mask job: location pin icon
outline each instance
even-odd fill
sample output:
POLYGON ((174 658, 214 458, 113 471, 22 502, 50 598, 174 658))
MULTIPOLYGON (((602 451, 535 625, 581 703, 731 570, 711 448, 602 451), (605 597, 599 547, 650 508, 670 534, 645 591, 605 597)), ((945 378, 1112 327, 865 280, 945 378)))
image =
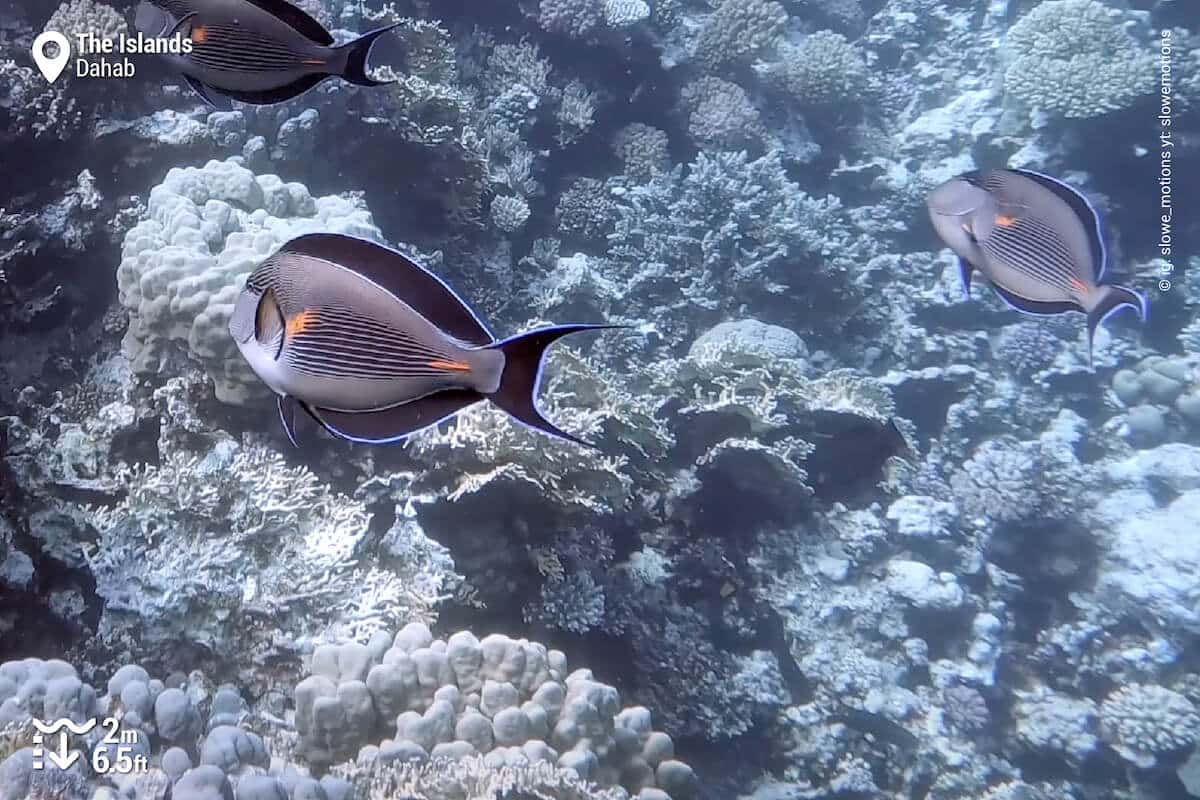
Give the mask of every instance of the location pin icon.
POLYGON ((62 73, 70 59, 70 45, 67 37, 57 31, 45 31, 34 39, 32 50, 32 55, 37 66, 48 82, 53 83, 62 73), (48 43, 55 43, 58 47, 58 54, 51 58, 45 54, 45 48, 48 43))

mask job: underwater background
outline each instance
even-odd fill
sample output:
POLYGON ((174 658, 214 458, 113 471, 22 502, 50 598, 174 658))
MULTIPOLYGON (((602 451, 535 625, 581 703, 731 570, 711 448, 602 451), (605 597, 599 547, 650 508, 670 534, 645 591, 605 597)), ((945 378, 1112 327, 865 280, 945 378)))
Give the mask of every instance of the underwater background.
POLYGON ((132 2, 0 0, 0 800, 98 798, 286 800, 529 798, 828 800, 1167 800, 1200 796, 1200 136, 1200 6, 1193 0, 298 0, 339 41, 396 22, 370 56, 382 88, 331 80, 286 103, 212 110, 160 61, 142 56, 125 79, 39 76, 29 50, 42 30, 115 37, 133 30, 132 2), (554 345, 540 387, 546 416, 596 449, 542 436, 483 403, 394 447, 347 444, 303 419, 296 448, 279 425, 271 393, 240 357, 227 325, 247 275, 286 241, 314 231, 347 234, 399 248, 443 278, 503 337, 549 322, 609 322, 631 327, 554 345), (1101 212, 1111 279, 1148 297, 1148 321, 1117 314, 1098 330, 1091 361, 1083 315, 1021 316, 978 281, 964 297, 955 256, 933 232, 924 200, 932 188, 971 169, 1034 169, 1078 187, 1101 212), (83 757, 64 770, 36 760, 31 720, 115 718, 141 768, 107 771, 118 755, 99 729, 70 738, 83 757))

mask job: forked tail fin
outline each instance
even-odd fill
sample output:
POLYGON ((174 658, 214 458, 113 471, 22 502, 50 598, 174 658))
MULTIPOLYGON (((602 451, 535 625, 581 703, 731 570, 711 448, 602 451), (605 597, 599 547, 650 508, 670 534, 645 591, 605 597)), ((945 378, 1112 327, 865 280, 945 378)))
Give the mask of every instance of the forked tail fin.
POLYGON ((401 24, 396 23, 367 32, 350 42, 337 48, 346 53, 346 65, 341 75, 343 79, 351 83, 364 86, 374 86, 385 85, 395 81, 379 81, 369 77, 368 72, 368 60, 371 49, 378 37, 401 24))
POLYGON ((589 447, 595 446, 560 429, 544 417, 538 406, 537 399, 545 354, 550 345, 562 337, 582 331, 617 328, 626 326, 603 324, 569 324, 533 330, 489 345, 489 349, 498 349, 505 355, 505 364, 497 390, 486 396, 490 401, 520 422, 539 431, 589 447))
POLYGON ((1123 308, 1130 307, 1136 310, 1142 323, 1146 321, 1148 313, 1147 300, 1143 295, 1129 288, 1115 285, 1103 285, 1098 288, 1099 300, 1087 313, 1087 329, 1089 362, 1091 362, 1094 336, 1096 328, 1109 317, 1123 308))

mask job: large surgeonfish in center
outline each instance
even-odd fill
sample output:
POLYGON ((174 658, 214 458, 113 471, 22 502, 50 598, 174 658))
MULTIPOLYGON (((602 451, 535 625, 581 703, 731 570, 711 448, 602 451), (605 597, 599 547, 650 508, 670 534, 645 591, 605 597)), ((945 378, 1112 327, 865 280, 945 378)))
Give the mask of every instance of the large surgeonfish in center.
POLYGON ((1089 358, 1096 327, 1114 312, 1126 306, 1135 309, 1144 322, 1147 315, 1146 298, 1129 288, 1102 283, 1107 256, 1098 213, 1081 193, 1057 179, 1029 170, 1000 169, 967 173, 946 182, 932 191, 926 202, 937 235, 958 255, 964 291, 968 292, 973 271, 982 272, 1002 300, 1018 311, 1041 316, 1075 310, 1087 314, 1089 358))
POLYGON ((296 97, 333 75, 350 82, 368 87, 385 84, 367 76, 367 59, 375 39, 396 25, 373 30, 342 46, 335 46, 333 36, 318 22, 286 0, 142 0, 135 14, 135 27, 147 37, 170 37, 177 33, 191 41, 192 52, 163 56, 180 71, 191 88, 212 106, 229 107, 226 97, 257 105, 277 103, 296 97))
POLYGON ((452 416, 469 406, 486 399, 528 427, 581 444, 588 444, 548 422, 537 406, 543 356, 552 342, 574 332, 622 326, 581 324, 546 327, 498 341, 468 305, 437 277, 401 253, 368 241, 335 234, 310 234, 291 240, 252 272, 235 304, 229 327, 237 346, 256 374, 277 394, 281 420, 290 439, 295 443, 295 409, 298 405, 333 435, 359 443, 393 443, 452 416))

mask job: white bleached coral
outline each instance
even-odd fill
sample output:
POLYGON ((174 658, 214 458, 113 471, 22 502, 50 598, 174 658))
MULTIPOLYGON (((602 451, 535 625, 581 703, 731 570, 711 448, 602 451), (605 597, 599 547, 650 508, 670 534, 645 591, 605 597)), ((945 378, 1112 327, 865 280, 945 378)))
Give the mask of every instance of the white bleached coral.
POLYGON ((660 786, 675 800, 688 800, 696 781, 690 767, 675 759, 671 738, 652 729, 650 711, 639 706, 622 709, 618 690, 596 680, 589 669, 569 671, 565 655, 535 642, 494 633, 481 639, 465 630, 436 640, 426 625, 409 623, 394 636, 377 634, 368 644, 349 643, 319 647, 312 658, 313 674, 295 686, 296 718, 302 752, 317 764, 357 755, 356 764, 335 770, 354 780, 367 797, 392 797, 387 791, 435 797, 438 785, 492 786, 506 774, 515 778, 529 769, 562 789, 595 790, 620 787, 632 792, 660 786))
POLYGON ((301 183, 286 183, 273 175, 255 175, 235 159, 208 162, 204 167, 173 168, 151 192, 143 219, 126 234, 117 279, 121 303, 131 314, 123 349, 141 373, 163 372, 174 353, 183 351, 203 365, 221 401, 246 405, 267 392, 240 357, 226 327, 235 301, 249 273, 282 244, 298 235, 314 232, 342 233, 379 241, 383 238, 361 200, 336 195, 314 198, 301 183))
POLYGON ((414 798, 484 798, 512 796, 561 800, 624 800, 627 796, 624 792, 612 789, 603 789, 581 779, 574 773, 541 761, 530 763, 493 766, 480 756, 469 756, 460 760, 442 760, 424 763, 374 763, 354 774, 354 784, 364 800, 388 800, 395 797, 414 798))
POLYGON ((630 392, 615 376, 567 345, 558 345, 549 355, 540 394, 543 413, 559 427, 586 440, 604 440, 609 447, 620 443, 626 454, 581 457, 577 445, 547 439, 543 434, 529 430, 487 404, 478 404, 459 415, 451 428, 425 431, 411 439, 410 450, 427 468, 422 477, 422 485, 451 486, 447 499, 455 500, 502 487, 508 492, 524 488, 555 503, 562 512, 610 515, 627 509, 632 499, 633 472, 646 460, 663 459, 670 446, 670 435, 654 416, 652 404, 630 392))
POLYGON ((194 643, 231 660, 238 655, 287 651, 323 637, 358 635, 395 624, 399 619, 425 616, 449 582, 425 575, 428 565, 374 553, 366 560, 371 518, 362 504, 332 491, 304 467, 290 467, 277 453, 258 444, 240 445, 219 434, 210 450, 197 452, 167 446, 156 465, 137 465, 119 470, 125 498, 115 506, 92 509, 88 519, 99 535, 87 558, 105 607, 99 633, 110 640, 136 632, 144 642, 194 643))

